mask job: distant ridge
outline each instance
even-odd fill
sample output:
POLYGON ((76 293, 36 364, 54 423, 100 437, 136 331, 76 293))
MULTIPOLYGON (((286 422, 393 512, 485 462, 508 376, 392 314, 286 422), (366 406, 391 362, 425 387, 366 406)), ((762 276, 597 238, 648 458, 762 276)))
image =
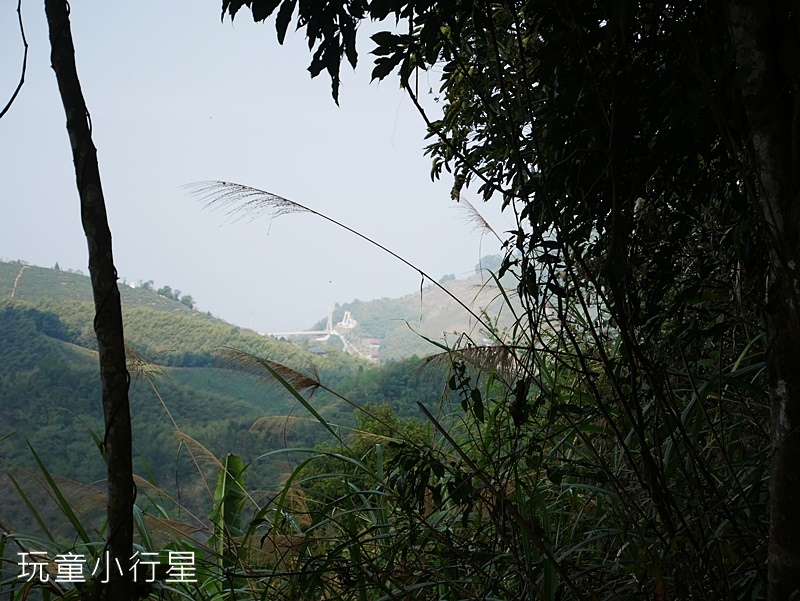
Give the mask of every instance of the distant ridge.
MULTIPOLYGON (((341 320, 347 311, 358 322, 351 334, 352 340, 363 348, 371 345, 378 348, 376 356, 381 362, 400 359, 414 355, 422 357, 441 350, 426 339, 452 344, 460 334, 465 333, 478 343, 488 340, 490 335, 471 314, 436 286, 428 285, 418 291, 399 298, 385 298, 367 301, 356 300, 335 306, 332 316, 334 322, 341 320)), ((493 327, 506 328, 513 323, 514 317, 500 290, 487 272, 460 279, 446 279, 440 284, 480 316, 484 312, 489 316, 493 327)), ((325 328, 325 320, 321 320, 309 329, 318 330, 325 328)), ((517 297, 513 292, 507 292, 517 313, 519 307, 512 301, 517 297)))
MULTIPOLYGON (((135 470, 165 484, 197 473, 187 460, 186 442, 176 436, 173 417, 184 434, 198 440, 216 458, 234 450, 249 461, 283 445, 314 447, 322 429, 293 397, 280 387, 259 385, 253 375, 220 368, 215 352, 224 347, 237 349, 302 371, 311 370, 310 360, 323 383, 339 390, 373 365, 332 349, 316 355, 300 344, 275 340, 217 319, 149 289, 121 286, 125 335, 130 348, 152 365, 143 369, 155 377, 158 396, 146 377, 131 373, 131 402, 135 470), (251 428, 259 419, 274 417, 276 437, 265 438, 251 428), (286 415, 292 416, 292 428, 282 426, 286 415)), ((101 481, 105 473, 102 460, 89 429, 102 441, 103 431, 98 363, 92 324, 94 313, 89 277, 79 273, 38 267, 18 262, 0 262, 0 466, 32 464, 31 446, 54 473, 83 482, 101 481)), ((352 407, 323 390, 314 396, 314 409, 334 424, 350 425, 353 420, 352 407)), ((0 468, 0 521, 12 516, 22 519, 25 510, 0 468)), ((249 472, 251 482, 275 483, 287 461, 262 461, 249 472)))
MULTIPOLYGON (((149 360, 163 365, 179 367, 200 367, 213 365, 212 353, 221 347, 230 346, 292 366, 301 366, 307 363, 307 341, 299 340, 291 342, 279 341, 196 310, 149 287, 131 287, 121 283, 119 287, 122 301, 126 340, 139 353, 149 360)), ((0 297, 29 303, 38 309, 57 315, 69 340, 77 345, 92 349, 94 344, 91 326, 94 311, 90 279, 81 273, 40 267, 18 262, 0 262, 0 297)), ((362 362, 345 356, 331 348, 331 353, 324 356, 315 356, 314 362, 322 372, 338 373, 344 363, 356 366, 362 362)))
MULTIPOLYGON (((285 336, 286 342, 234 325, 159 294, 151 288, 130 286, 121 281, 120 290, 130 342, 149 357, 167 365, 199 365, 208 360, 215 344, 226 346, 234 342, 231 331, 236 331, 236 342, 254 354, 290 355, 292 364, 303 353, 312 352, 315 363, 326 363, 319 350, 335 353, 342 350, 342 341, 335 336, 321 342, 313 336, 285 336), (182 340, 180 334, 187 331, 195 331, 190 340, 182 340), (229 333, 223 336, 222 327, 229 333)), ((398 298, 384 298, 366 301, 359 300, 338 304, 333 308, 332 320, 335 325, 349 312, 358 325, 347 330, 347 340, 361 354, 382 362, 432 354, 440 350, 426 339, 453 344, 458 335, 465 332, 476 342, 482 342, 489 335, 476 319, 438 288, 429 284, 420 290, 398 298)), ((57 312, 70 328, 84 328, 90 319, 92 298, 89 278, 79 272, 50 269, 16 262, 0 262, 0 297, 27 301, 57 312)), ((442 285, 480 316, 484 310, 490 316, 493 325, 501 329, 512 325, 514 317, 495 282, 486 271, 463 278, 443 277, 442 285)), ((328 316, 307 329, 320 333, 327 328, 328 316)))

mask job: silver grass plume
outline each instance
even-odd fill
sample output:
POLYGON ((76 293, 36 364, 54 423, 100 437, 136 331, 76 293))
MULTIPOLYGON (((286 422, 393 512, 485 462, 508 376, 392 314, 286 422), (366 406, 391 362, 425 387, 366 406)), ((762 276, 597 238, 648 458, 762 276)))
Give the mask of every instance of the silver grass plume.
MULTIPOLYGON (((188 538, 199 533, 206 533, 208 529, 161 517, 152 515, 148 513, 143 516, 150 537, 156 547, 162 547, 174 542, 184 541, 188 538)), ((194 537, 193 544, 205 549, 210 553, 212 551, 209 547, 198 541, 194 537)))
POLYGON ((270 384, 276 384, 276 374, 283 378, 293 389, 310 399, 319 388, 325 388, 322 384, 316 367, 309 362, 309 373, 305 373, 276 362, 250 354, 246 352, 231 348, 223 348, 215 353, 222 368, 234 371, 246 372, 258 376, 258 382, 270 384))
POLYGON ((489 233, 493 235, 496 239, 502 243, 503 241, 497 233, 479 211, 465 198, 460 195, 457 208, 463 213, 465 222, 472 226, 473 231, 479 231, 481 235, 489 233))
POLYGON ((138 381, 143 378, 153 384, 153 380, 157 378, 165 380, 172 385, 172 380, 162 367, 149 361, 135 349, 125 341, 126 368, 134 381, 138 381))
POLYGON ((275 194, 232 182, 216 181, 206 181, 189 184, 183 187, 203 202, 205 208, 222 209, 235 222, 246 218, 249 222, 266 215, 271 218, 294 213, 308 213, 319 214, 300 204, 275 194))
POLYGON ((336 220, 301 204, 272 193, 237 183, 212 180, 188 184, 183 187, 204 203, 204 207, 213 209, 220 208, 225 210, 227 215, 235 221, 247 218, 251 221, 263 216, 271 218, 294 213, 309 213, 319 217, 351 233, 377 247, 419 273, 423 280, 427 280, 442 291, 472 316, 484 327, 490 328, 480 316, 432 277, 410 262, 380 243, 336 220))
POLYGON ((223 465, 219 459, 201 443, 194 438, 182 431, 178 430, 172 435, 175 440, 188 451, 194 464, 198 467, 207 467, 216 470, 222 469, 223 465))
MULTIPOLYGON (((321 389, 331 394, 380 424, 399 437, 401 434, 396 428, 368 410, 323 384, 314 362, 308 361, 308 372, 302 372, 279 363, 239 350, 227 347, 216 352, 221 368, 230 370, 249 373, 258 377, 257 381, 272 385, 279 385, 291 392, 295 397, 314 417, 322 425, 347 447, 347 442, 339 434, 340 425, 334 430, 309 402, 316 391, 321 389)), ((261 418, 254 423, 250 431, 274 427, 277 422, 267 418, 261 418)), ((277 417, 288 427, 289 417, 277 417)))
MULTIPOLYGON (((19 466, 4 459, 0 458, 4 471, 15 484, 20 492, 27 488, 28 482, 34 482, 55 499, 50 491, 55 489, 73 512, 80 517, 81 524, 90 528, 100 536, 101 529, 92 518, 101 515, 107 504, 107 494, 91 485, 79 482, 56 474, 35 472, 31 469, 19 466)), ((6 532, 13 532, 9 528, 6 532)))

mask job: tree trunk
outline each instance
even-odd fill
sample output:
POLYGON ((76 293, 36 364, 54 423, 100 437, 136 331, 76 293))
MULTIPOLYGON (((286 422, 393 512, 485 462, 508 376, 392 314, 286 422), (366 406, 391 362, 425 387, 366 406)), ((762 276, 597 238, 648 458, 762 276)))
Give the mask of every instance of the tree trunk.
POLYGON ((63 0, 44 0, 51 45, 51 58, 67 120, 67 129, 71 144, 81 205, 81 216, 89 252, 89 268, 95 307, 94 327, 98 345, 105 427, 104 442, 107 462, 108 484, 108 574, 110 579, 105 598, 116 601, 130 601, 132 597, 132 580, 130 568, 132 552, 134 487, 132 473, 130 411, 128 398, 129 378, 126 366, 120 297, 116 282, 117 276, 113 262, 111 234, 108 225, 95 148, 91 136, 91 125, 76 70, 67 2, 63 0))
POLYGON ((799 14, 790 10, 790 3, 755 0, 734 0, 729 4, 729 24, 734 43, 747 120, 749 149, 758 178, 762 216, 768 238, 769 257, 768 296, 765 308, 767 332, 767 375, 770 394, 772 458, 770 473, 770 512, 768 554, 768 598, 775 601, 789 599, 800 587, 800 514, 797 510, 800 488, 800 372, 797 362, 800 358, 800 188, 800 138, 800 47, 799 14))

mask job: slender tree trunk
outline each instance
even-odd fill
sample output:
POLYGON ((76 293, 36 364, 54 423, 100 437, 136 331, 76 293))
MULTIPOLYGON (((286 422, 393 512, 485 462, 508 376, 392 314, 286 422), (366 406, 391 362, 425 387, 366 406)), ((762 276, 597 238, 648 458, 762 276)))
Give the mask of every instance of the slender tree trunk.
POLYGON ((800 13, 784 1, 734 0, 729 3, 729 22, 735 48, 747 118, 750 150, 758 177, 762 215, 768 237, 769 259, 768 294, 765 310, 767 330, 767 375, 770 394, 772 455, 770 475, 770 513, 768 555, 768 598, 775 601, 789 599, 800 587, 800 513, 797 509, 800 496, 800 319, 800 155, 800 13))
POLYGON ((105 427, 105 444, 108 478, 108 568, 110 578, 106 598, 115 601, 130 601, 132 597, 132 582, 130 564, 132 553, 134 488, 132 474, 130 410, 128 397, 129 377, 126 367, 120 297, 116 282, 117 276, 113 262, 111 233, 108 224, 96 153, 91 136, 91 125, 76 70, 67 1, 63 0, 44 0, 51 45, 51 64, 55 72, 67 120, 67 129, 71 144, 81 205, 81 216, 89 252, 89 270, 92 284, 95 308, 94 327, 98 345, 105 427))

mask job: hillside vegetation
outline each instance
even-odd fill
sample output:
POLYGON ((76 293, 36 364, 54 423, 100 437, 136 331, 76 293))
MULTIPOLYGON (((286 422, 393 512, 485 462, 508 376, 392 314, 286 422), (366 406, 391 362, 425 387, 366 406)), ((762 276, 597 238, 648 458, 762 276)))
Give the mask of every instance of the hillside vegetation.
MULTIPOLYGON (((148 289, 120 286, 125 324, 126 341, 135 351, 150 361, 162 365, 180 367, 208 367, 214 365, 213 351, 228 346, 298 367, 306 363, 308 355, 299 346, 270 338, 225 322, 208 314, 194 310, 173 298, 168 298, 148 289)), ((46 333, 52 337, 88 348, 95 346, 92 322, 94 313, 89 278, 81 274, 20 264, 0 262, 0 298, 10 298, 13 292, 13 300, 28 302, 42 312, 56 316, 60 322, 58 332, 51 327, 46 333)), ((314 361, 321 373, 328 377, 339 377, 363 363, 339 353, 334 352, 321 356, 315 356, 314 361)))
MULTIPOLYGON (((131 389, 135 471, 191 498, 196 470, 188 459, 186 438, 195 439, 219 459, 232 450, 248 461, 283 446, 314 447, 324 429, 282 388, 257 382, 255 376, 225 368, 216 355, 221 348, 233 348, 304 372, 315 368, 322 382, 360 402, 387 403, 400 415, 415 415, 417 399, 440 396, 442 379, 416 373, 415 360, 394 362, 384 368, 330 348, 323 354, 311 354, 300 345, 267 337, 225 322, 151 290, 121 286, 126 338, 135 358, 157 367, 140 368, 153 379, 134 374, 131 389)), ((51 471, 81 482, 103 481, 105 468, 97 444, 103 433, 98 366, 92 327, 93 309, 89 279, 82 274, 0 261, 0 456, 6 465, 32 466, 31 447, 37 452, 51 471)), ((322 390, 314 396, 314 408, 331 423, 350 427, 354 421, 351 405, 322 390)), ((274 485, 288 466, 284 459, 258 462, 249 472, 249 481, 256 487, 274 485)), ((0 521, 20 521, 23 512, 8 480, 0 480, 0 521)))
MULTIPOLYGON (((515 320, 512 311, 504 301, 502 292, 487 272, 460 279, 442 278, 441 285, 471 310, 473 314, 438 287, 428 284, 416 292, 399 298, 385 298, 367 301, 356 300, 338 305, 333 310, 333 323, 341 321, 347 310, 358 323, 352 331, 352 339, 360 341, 364 348, 372 341, 379 346, 376 358, 382 362, 401 359, 416 355, 421 357, 437 352, 437 347, 429 341, 454 343, 457 337, 466 332, 476 344, 480 344, 491 337, 487 330, 475 317, 480 317, 493 329, 501 330, 511 327, 515 320)), ((326 321, 321 319, 312 329, 324 329, 326 321)), ((518 303, 512 301, 511 306, 517 311, 518 303)), ((334 345, 339 343, 333 339, 329 343, 334 345)))

